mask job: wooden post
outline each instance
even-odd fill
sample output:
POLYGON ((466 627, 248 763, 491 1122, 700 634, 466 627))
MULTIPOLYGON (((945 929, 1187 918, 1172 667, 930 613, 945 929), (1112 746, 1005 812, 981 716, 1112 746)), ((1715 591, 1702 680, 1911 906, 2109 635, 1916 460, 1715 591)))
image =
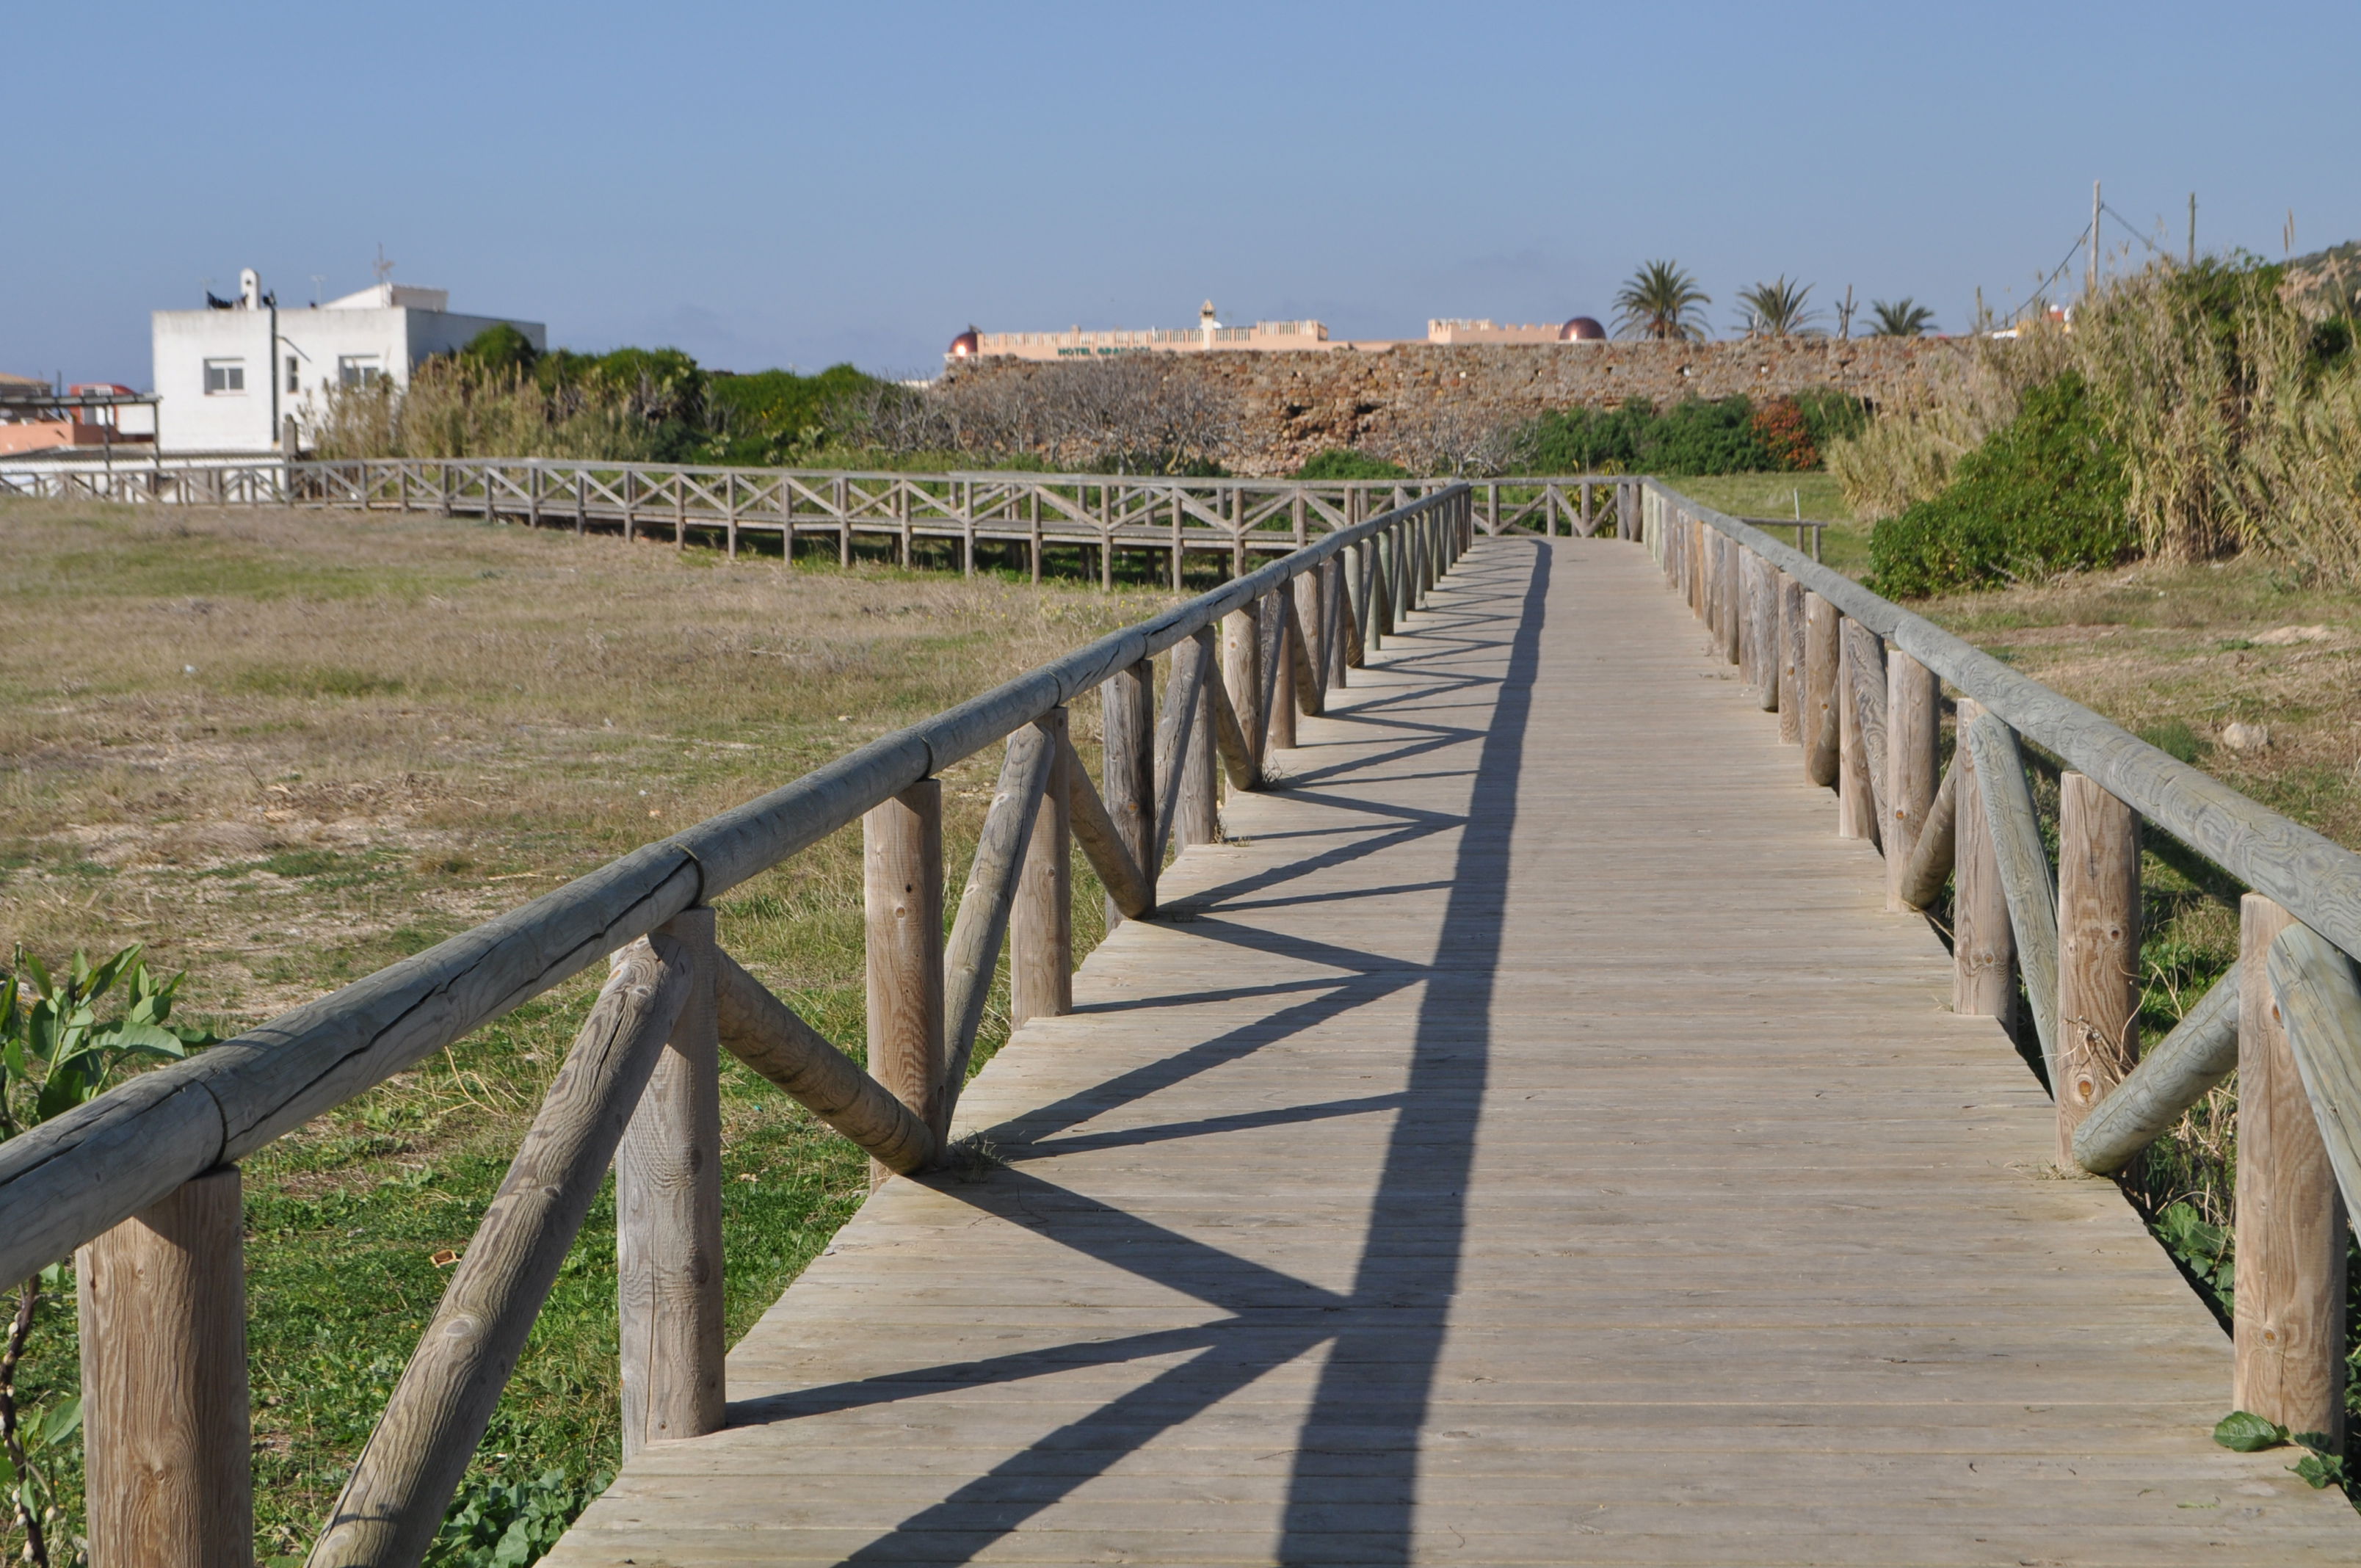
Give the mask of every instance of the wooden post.
POLYGON ((1804 674, 1806 659, 1806 589, 1784 569, 1776 573, 1779 735, 1783 743, 1800 744, 1804 738, 1804 674))
POLYGON ((1915 913, 1915 908, 1903 895, 1904 877, 1940 784, 1939 678, 1899 649, 1889 651, 1887 664, 1886 765, 1885 819, 1881 828, 1889 912, 1915 913))
POLYGON ((1780 594, 1776 569, 1767 561, 1751 552, 1748 556, 1751 574, 1749 598, 1751 640, 1754 649, 1755 676, 1759 706, 1765 711, 1776 711, 1780 702, 1780 594))
POLYGON ((1757 560, 1754 552, 1742 545, 1734 545, 1736 574, 1736 606, 1737 661, 1741 685, 1755 686, 1763 679, 1761 643, 1756 635, 1758 606, 1757 560))
MULTIPOLYGON (((941 1087, 945 1058, 943 872, 940 782, 927 778, 863 816, 868 1067, 871 1073, 930 1127, 939 1148, 946 1140, 948 1115, 941 1087)), ((873 1189, 893 1173, 872 1161, 873 1189)))
POLYGON ((1838 742, 1839 837, 1848 839, 1873 839, 1876 832, 1874 796, 1868 774, 1868 762, 1853 702, 1850 699, 1853 680, 1851 639, 1839 635, 1837 685, 1832 695, 1836 708, 1838 742))
POLYGON ((1223 623, 1222 674, 1225 690, 1255 762, 1260 764, 1266 745, 1266 729, 1262 707, 1263 685, 1260 660, 1260 630, 1256 606, 1250 605, 1225 617, 1223 623))
POLYGON ((1814 592, 1805 591, 1805 643, 1803 731, 1805 770, 1808 782, 1821 787, 1831 787, 1838 782, 1839 729, 1837 705, 1839 657, 1839 613, 1833 605, 1814 592))
MULTIPOLYGON (((1103 798, 1118 837, 1137 862, 1152 894, 1159 868, 1150 862, 1156 808, 1153 666, 1145 659, 1115 674, 1103 686, 1104 775, 1103 798)), ((1111 898, 1106 906, 1106 927, 1111 933, 1125 917, 1111 898)))
POLYGON ((1310 693, 1298 692, 1302 712, 1315 717, 1324 711, 1325 674, 1327 663, 1324 634, 1327 629, 1323 575, 1316 570, 1304 572, 1292 580, 1296 627, 1312 674, 1310 693))
POLYGON ((1295 634, 1281 598, 1291 591, 1283 586, 1260 600, 1259 612, 1268 619, 1271 629, 1266 640, 1270 663, 1264 672, 1264 688, 1272 694, 1265 718, 1268 736, 1267 749, 1293 749, 1296 743, 1296 704, 1292 677, 1295 634))
POLYGON ((2324 1432, 2343 1443, 2346 1221, 2334 1172, 2272 994, 2267 970, 2270 944, 2294 920, 2282 907, 2258 894, 2242 898, 2236 1170, 2233 1405, 2299 1431, 2324 1432))
POLYGON ((1177 485, 1172 499, 1170 532, 1170 588, 1177 593, 1181 589, 1183 582, 1183 554, 1184 499, 1177 485))
MULTIPOLYGON (((1214 842, 1218 837, 1218 762, 1214 739, 1213 697, 1206 691, 1194 705, 1185 742, 1178 748, 1179 795, 1173 830, 1181 847, 1214 842)), ((1190 663, 1202 663, 1208 682, 1218 678, 1217 633, 1208 625, 1175 647, 1170 679, 1176 683, 1189 677, 1190 663)))
POLYGON ((1067 708, 1052 708, 1038 723, 1050 735, 1056 749, 1049 782, 1040 805, 1021 872, 1010 925, 1011 1027, 1020 1027, 1032 1017, 1065 1015, 1072 1011, 1071 863, 1072 842, 1069 777, 1071 746, 1067 708))
MULTIPOLYGON (((232 1166, 197 1177, 144 1212, 111 1228, 77 1251, 89 1544, 92 1568, 247 1568, 253 1560, 251 1451, 239 1172, 232 1166)), ((65 1542, 52 1543, 53 1563, 70 1560, 65 1542)))
POLYGON ((720 1220, 719 1057, 713 911, 692 907, 661 927, 694 957, 694 982, 626 1128, 615 1157, 619 1313, 622 1391, 622 1449, 627 1458, 647 1442, 697 1436, 720 1429, 724 1404, 723 1250, 720 1220))
POLYGON ((1723 565, 1720 638, 1725 663, 1737 666, 1741 657, 1742 626, 1744 612, 1744 571, 1741 556, 1748 553, 1736 541, 1722 535, 1716 535, 1721 540, 1723 565))
POLYGON ((2013 1020, 2015 994, 2014 935, 1989 825, 1966 738, 1970 726, 1982 707, 1971 699, 1962 698, 1957 703, 1956 724, 1955 880, 1953 911, 1954 971, 1953 1012, 1960 1014, 1994 1017, 2007 1027, 2013 1020))
POLYGON ((2054 1085, 2060 1168, 2076 1169, 2071 1138, 2083 1118, 2132 1069, 2137 1054, 2137 1012, 2142 976, 2140 959, 2140 852, 2137 817, 2131 808, 2081 773, 2069 771, 2060 776, 2059 878, 2059 1005, 2057 1044, 2063 1081, 2054 1085))

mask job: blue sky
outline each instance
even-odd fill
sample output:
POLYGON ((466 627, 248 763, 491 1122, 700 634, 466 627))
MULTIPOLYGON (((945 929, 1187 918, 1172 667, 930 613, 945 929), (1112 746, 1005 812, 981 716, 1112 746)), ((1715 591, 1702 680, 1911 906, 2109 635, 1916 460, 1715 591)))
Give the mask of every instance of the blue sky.
POLYGON ((675 344, 714 367, 928 370, 957 329, 1188 324, 1209 294, 1228 321, 1318 316, 1339 336, 1419 336, 1429 315, 1528 321, 1609 312, 1615 285, 1646 258, 1675 257, 1714 295, 1713 323, 1729 331, 1738 288, 1784 272, 1829 296, 1917 297, 1949 328, 1966 324, 1979 285, 1995 304, 2024 298, 2082 228, 2095 176, 2114 207, 2179 250, 2195 190, 2201 245, 2278 254, 2290 207, 2299 252, 2361 234, 2352 10, 2325 5, 817 5, 538 4, 345 7, 12 6, 7 97, 19 155, 0 242, 0 370, 148 384, 148 312, 192 305, 251 264, 290 302, 366 286, 379 242, 402 281, 450 288, 455 308, 546 320, 555 344, 675 344))

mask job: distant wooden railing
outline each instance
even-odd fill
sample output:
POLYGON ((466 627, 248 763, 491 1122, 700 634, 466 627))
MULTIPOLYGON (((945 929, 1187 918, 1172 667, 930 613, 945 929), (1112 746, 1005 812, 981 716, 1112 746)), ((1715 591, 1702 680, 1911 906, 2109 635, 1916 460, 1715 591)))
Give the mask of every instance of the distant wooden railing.
MULTIPOLYGON (((428 512, 663 539, 680 546, 707 542, 735 556, 743 539, 773 540, 791 560, 797 542, 824 541, 848 564, 860 540, 886 543, 905 566, 923 542, 957 543, 962 571, 975 571, 980 545, 1019 552, 1038 582, 1047 549, 1087 551, 1102 586, 1112 587, 1119 553, 1160 556, 1166 581, 1179 588, 1189 556, 1226 558, 1229 575, 1450 487, 1452 479, 1331 481, 987 472, 934 474, 780 469, 540 459, 385 459, 289 462, 259 456, 242 463, 168 459, 104 467, 89 462, 0 463, 0 494, 214 505, 270 505, 428 512)), ((1580 475, 1478 481, 1476 504, 1486 532, 1513 529, 1589 537, 1633 513, 1637 482, 1626 477, 1580 475)))
POLYGON ((2361 857, 2276 813, 1751 526, 1647 480, 1641 505, 1642 540, 1764 709, 1777 711, 1781 739, 1800 746, 1806 778, 1837 792, 1837 833, 1876 842, 1883 853, 1889 909, 1922 909, 1953 889, 1954 1010, 2008 1020, 2022 983, 2056 1104, 2058 1163, 2102 1174, 2118 1171, 2234 1069, 2239 1074, 2232 1403, 2297 1431, 2343 1436, 2347 1218, 2361 1208, 2361 986, 2350 955, 2361 951, 2361 857), (2208 861, 2245 885, 2238 963, 2145 1056, 2137 1045, 2143 823, 2148 850, 2180 866, 2208 861), (2061 763, 2054 876, 2026 774, 2026 740, 2061 763), (1954 688, 1957 741, 1948 771, 1940 765, 1940 687, 1954 688))
POLYGON ((1334 530, 1256 571, 853 752, 763 797, 633 852, 545 896, 0 1145, 0 1279, 19 1279, 79 1248, 90 1535, 94 1568, 245 1563, 252 1542, 239 1160, 606 957, 610 971, 309 1557, 313 1566, 416 1564, 426 1552, 610 1162, 616 1173, 624 1451, 717 1428, 724 1398, 718 1059, 724 1047, 870 1155, 875 1178, 939 1164, 997 961, 1008 950, 1015 1023, 1071 1010, 1071 848, 1077 840, 1108 892, 1110 922, 1153 917, 1166 847, 1214 839, 1217 766, 1236 790, 1263 788, 1266 755, 1418 607, 1477 532, 1477 491, 1461 483, 1334 530), (820 1036, 715 943, 714 899, 859 818, 863 830, 868 993, 866 1071, 820 1036), (1004 739, 1006 750, 969 881, 945 940, 940 773, 1004 739), (1104 707, 1103 771, 1094 784, 1068 736, 1067 706, 1096 689, 1104 707), (1170 654, 1159 705, 1152 659, 1170 654))

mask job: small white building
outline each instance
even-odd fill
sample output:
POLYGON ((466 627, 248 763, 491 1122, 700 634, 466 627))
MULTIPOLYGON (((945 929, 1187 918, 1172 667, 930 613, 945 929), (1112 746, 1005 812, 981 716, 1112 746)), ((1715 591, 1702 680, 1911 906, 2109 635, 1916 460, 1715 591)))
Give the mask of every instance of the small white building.
POLYGON ((365 386, 383 377, 406 387, 412 368, 424 357, 459 349, 486 329, 504 322, 517 328, 538 351, 547 347, 544 323, 451 313, 446 291, 384 282, 321 305, 284 308, 264 292, 255 269, 241 272, 239 296, 202 309, 152 313, 153 389, 158 400, 158 450, 167 453, 278 451, 290 443, 289 421, 304 440, 319 425, 330 388, 365 386))

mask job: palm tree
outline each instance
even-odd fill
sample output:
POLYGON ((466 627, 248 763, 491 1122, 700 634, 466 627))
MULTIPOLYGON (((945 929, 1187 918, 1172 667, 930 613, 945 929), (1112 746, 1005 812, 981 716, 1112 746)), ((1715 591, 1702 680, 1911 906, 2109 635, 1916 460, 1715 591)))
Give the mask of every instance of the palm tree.
POLYGON ((1791 283, 1784 274, 1773 281, 1759 283, 1737 296, 1743 311, 1741 325, 1749 336, 1787 337, 1807 331, 1818 313, 1806 308, 1812 285, 1791 283))
POLYGON ((1710 297, 1698 288, 1694 278, 1672 260, 1651 260, 1639 269, 1616 296, 1619 330, 1625 334, 1664 340, 1694 340, 1705 336, 1705 327, 1696 315, 1697 308, 1711 303, 1710 297))
POLYGON ((1896 302, 1872 301, 1872 311, 1876 322, 1875 336, 1913 337, 1922 335, 1934 325, 1934 313, 1930 308, 1916 304, 1912 298, 1906 296, 1896 302))

